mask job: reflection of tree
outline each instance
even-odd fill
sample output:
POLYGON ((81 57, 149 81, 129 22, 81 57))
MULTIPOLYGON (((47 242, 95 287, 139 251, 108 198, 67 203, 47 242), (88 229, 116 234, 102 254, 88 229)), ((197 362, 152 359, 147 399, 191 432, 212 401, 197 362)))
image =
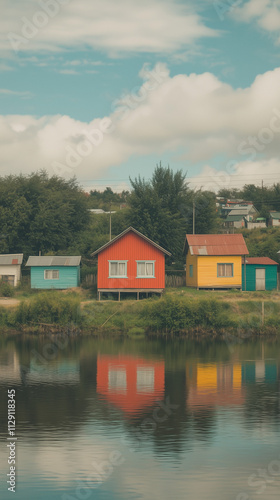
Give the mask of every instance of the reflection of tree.
MULTIPOLYGON (((246 384, 246 391, 247 395, 244 407, 244 415, 245 417, 244 422, 247 428, 252 429, 253 424, 258 426, 267 423, 279 426, 280 420, 279 380, 274 383, 246 384)), ((280 371, 278 366, 278 373, 280 371)))

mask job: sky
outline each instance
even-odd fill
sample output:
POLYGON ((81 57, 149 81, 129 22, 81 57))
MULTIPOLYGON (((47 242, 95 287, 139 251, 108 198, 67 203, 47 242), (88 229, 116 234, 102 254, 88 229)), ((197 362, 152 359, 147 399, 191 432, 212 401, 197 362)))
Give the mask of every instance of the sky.
POLYGON ((69 179, 74 176, 85 190, 102 190, 109 186, 116 191, 130 188, 129 178, 142 177, 149 179, 158 163, 184 172, 191 188, 218 190, 225 188, 240 188, 247 183, 268 186, 280 181, 280 0, 141 0, 8 0, 1 0, 0 39, 0 175, 27 174, 40 170, 69 179))

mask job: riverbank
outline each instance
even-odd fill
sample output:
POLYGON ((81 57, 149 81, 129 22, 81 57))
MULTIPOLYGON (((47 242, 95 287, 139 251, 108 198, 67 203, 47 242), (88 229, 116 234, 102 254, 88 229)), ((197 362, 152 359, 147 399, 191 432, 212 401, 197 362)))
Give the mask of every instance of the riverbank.
MULTIPOLYGON (((244 338, 254 335, 276 335, 280 333, 279 319, 280 315, 280 292, 201 291, 184 289, 168 289, 162 298, 155 297, 138 301, 129 299, 119 302, 112 300, 98 302, 90 297, 88 292, 71 291, 67 292, 51 291, 39 292, 26 297, 22 297, 19 303, 5 307, 0 307, 0 325, 3 330, 16 330, 22 332, 45 332, 77 334, 81 333, 99 335, 122 335, 139 338, 149 335, 199 337, 203 336, 218 337, 240 337, 244 338)), ((7 305, 10 299, 5 299, 7 305)))

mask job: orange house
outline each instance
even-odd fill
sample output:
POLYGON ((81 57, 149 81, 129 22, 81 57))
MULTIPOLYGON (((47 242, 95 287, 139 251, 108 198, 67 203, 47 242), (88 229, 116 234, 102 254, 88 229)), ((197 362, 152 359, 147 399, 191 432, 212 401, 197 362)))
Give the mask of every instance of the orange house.
POLYGON ((139 300, 139 292, 145 292, 162 293, 165 287, 165 255, 171 256, 169 252, 133 228, 130 227, 94 252, 93 251, 92 256, 98 255, 98 272, 97 281, 98 297, 99 301, 102 292, 117 292, 119 300, 121 292, 136 292, 139 300))
POLYGON ((129 415, 135 415, 145 408, 153 405, 157 400, 161 400, 164 396, 165 376, 165 370, 164 361, 147 360, 142 358, 128 355, 109 356, 105 355, 99 355, 97 361, 97 393, 104 397, 107 401, 113 404, 129 415))

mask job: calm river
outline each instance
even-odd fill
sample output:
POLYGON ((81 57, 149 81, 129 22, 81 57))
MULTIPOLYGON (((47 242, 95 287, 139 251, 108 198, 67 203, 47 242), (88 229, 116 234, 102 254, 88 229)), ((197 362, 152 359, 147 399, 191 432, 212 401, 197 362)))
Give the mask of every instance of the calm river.
POLYGON ((137 500, 186 500, 278 500, 280 495, 280 342, 253 340, 242 343, 149 340, 130 340, 83 338, 16 337, 8 336, 0 339, 1 450, 0 455, 0 500, 15 498, 22 500, 137 500), (8 433, 8 390, 15 390, 16 412, 16 441, 8 433), (16 472, 16 495, 8 491, 7 474, 11 471, 8 462, 12 442, 15 442, 16 472))

